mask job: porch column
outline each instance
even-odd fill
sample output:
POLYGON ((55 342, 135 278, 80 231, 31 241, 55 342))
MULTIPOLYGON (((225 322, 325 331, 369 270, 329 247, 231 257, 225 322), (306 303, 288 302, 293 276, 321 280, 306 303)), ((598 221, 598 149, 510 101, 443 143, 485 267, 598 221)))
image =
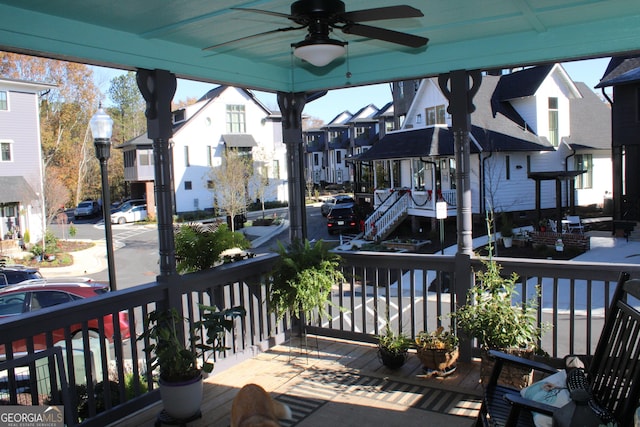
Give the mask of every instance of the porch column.
POLYGON ((176 90, 176 78, 174 74, 164 70, 154 70, 138 69, 136 77, 138 86, 146 102, 147 131, 149 138, 153 140, 154 165, 155 199, 157 204, 157 222, 159 238, 160 276, 168 276, 176 274, 175 247, 172 218, 173 213, 172 178, 172 159, 169 146, 169 141, 172 136, 172 125, 171 102, 176 90))
POLYGON ((472 101, 480 86, 482 78, 480 71, 455 70, 447 74, 441 74, 438 79, 439 85, 443 93, 449 101, 448 111, 452 117, 452 128, 454 135, 456 170, 457 222, 457 237, 458 253, 463 253, 471 256, 473 252, 472 233, 472 212, 471 205, 472 201, 470 179, 470 150, 469 135, 471 128, 471 113, 476 110, 472 101))
POLYGON ((306 239, 307 234, 305 200, 304 158, 302 134, 302 112, 306 103, 307 95, 301 92, 293 93, 277 92, 277 98, 282 116, 282 127, 283 141, 286 145, 287 159, 289 206, 290 226, 289 230, 290 241, 306 239))

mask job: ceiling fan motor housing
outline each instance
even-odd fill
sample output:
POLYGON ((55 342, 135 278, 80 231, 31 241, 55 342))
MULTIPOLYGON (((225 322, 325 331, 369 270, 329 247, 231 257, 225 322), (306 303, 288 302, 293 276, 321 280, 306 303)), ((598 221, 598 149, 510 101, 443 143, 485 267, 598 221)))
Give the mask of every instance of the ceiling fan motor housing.
POLYGON ((330 22, 337 22, 336 19, 346 11, 344 2, 337 0, 299 0, 291 4, 291 14, 294 22, 304 25, 308 24, 310 19, 325 19, 330 22))

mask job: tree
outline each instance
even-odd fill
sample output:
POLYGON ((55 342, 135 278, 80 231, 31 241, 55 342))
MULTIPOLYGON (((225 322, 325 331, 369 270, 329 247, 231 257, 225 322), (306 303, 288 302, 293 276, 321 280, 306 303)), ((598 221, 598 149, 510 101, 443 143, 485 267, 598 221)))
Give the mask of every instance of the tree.
POLYGON ((269 166, 273 159, 273 155, 267 152, 265 146, 257 148, 254 152, 254 164, 256 167, 250 179, 250 187, 255 198, 260 201, 263 220, 265 217, 265 199, 269 184, 269 166))
MULTIPOLYGON (((127 74, 118 76, 111 80, 108 95, 113 105, 107 109, 114 122, 112 141, 115 147, 128 141, 146 132, 146 121, 145 112, 146 104, 137 86, 135 73, 129 71, 127 74)), ((125 195, 124 164, 122 150, 116 149, 111 151, 111 159, 109 163, 109 177, 112 200, 122 199, 125 195)))
POLYGON ((211 168, 209 175, 211 179, 211 191, 213 192, 214 204, 220 211, 231 217, 231 226, 233 232, 235 228, 234 220, 235 216, 244 212, 248 204, 248 193, 247 189, 249 180, 253 174, 252 162, 249 156, 243 155, 236 150, 226 148, 222 157, 222 164, 211 168))
POLYGON ((65 187, 60 178, 61 171, 54 166, 48 166, 46 173, 47 178, 44 182, 44 192, 46 211, 46 224, 50 224, 57 215, 61 208, 67 204, 70 198, 70 193, 69 189, 65 187))
POLYGON ((98 166, 92 151, 87 149, 86 144, 91 138, 87 138, 88 123, 97 107, 97 100, 100 96, 100 92, 93 82, 93 72, 87 65, 3 52, 0 52, 0 74, 4 77, 53 84, 57 87, 42 94, 40 102, 40 125, 43 159, 46 173, 52 165, 59 171, 59 179, 65 187, 71 190, 73 198, 77 201, 87 196, 96 196, 100 194, 100 180, 93 179, 98 166))

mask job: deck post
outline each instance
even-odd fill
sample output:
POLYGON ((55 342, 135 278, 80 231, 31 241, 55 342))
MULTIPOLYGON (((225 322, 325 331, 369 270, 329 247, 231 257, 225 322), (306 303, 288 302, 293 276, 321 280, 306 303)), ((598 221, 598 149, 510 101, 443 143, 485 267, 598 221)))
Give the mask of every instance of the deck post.
POLYGON ((155 195, 157 206, 157 223, 159 239, 160 276, 176 275, 175 244, 173 230, 172 157, 169 146, 169 140, 173 136, 172 123, 171 101, 175 93, 177 83, 175 75, 165 70, 157 70, 138 69, 136 77, 138 86, 146 102, 147 133, 149 139, 153 140, 155 195))
POLYGON ((306 103, 307 97, 306 93, 277 92, 277 98, 282 116, 282 131, 283 141, 286 145, 288 180, 288 185, 290 226, 289 230, 290 240, 304 240, 307 235, 305 202, 304 155, 302 133, 302 112, 306 103))
POLYGON ((458 253, 463 253, 469 255, 473 255, 472 230, 472 204, 470 177, 470 146, 469 137, 471 129, 471 114, 475 109, 472 101, 480 86, 482 78, 480 71, 457 70, 446 74, 439 75, 438 82, 443 93, 449 101, 448 111, 452 117, 452 128, 454 135, 456 169, 457 223, 457 237, 458 253))

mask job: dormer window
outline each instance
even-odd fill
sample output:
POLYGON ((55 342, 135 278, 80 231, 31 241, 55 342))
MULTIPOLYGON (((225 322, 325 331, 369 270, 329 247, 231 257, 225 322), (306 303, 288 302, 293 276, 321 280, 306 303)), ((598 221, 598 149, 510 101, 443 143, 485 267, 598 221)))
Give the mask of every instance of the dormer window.
POLYGON ((173 124, 176 124, 185 121, 185 111, 186 110, 182 109, 174 112, 173 113, 173 124))
POLYGON ((426 108, 426 126, 442 125, 446 125, 446 112, 445 105, 437 105, 437 106, 426 108))
POLYGON ((549 140, 552 146, 558 147, 559 139, 558 99, 557 97, 549 97, 548 100, 548 110, 549 126, 549 130, 548 134, 549 140))

